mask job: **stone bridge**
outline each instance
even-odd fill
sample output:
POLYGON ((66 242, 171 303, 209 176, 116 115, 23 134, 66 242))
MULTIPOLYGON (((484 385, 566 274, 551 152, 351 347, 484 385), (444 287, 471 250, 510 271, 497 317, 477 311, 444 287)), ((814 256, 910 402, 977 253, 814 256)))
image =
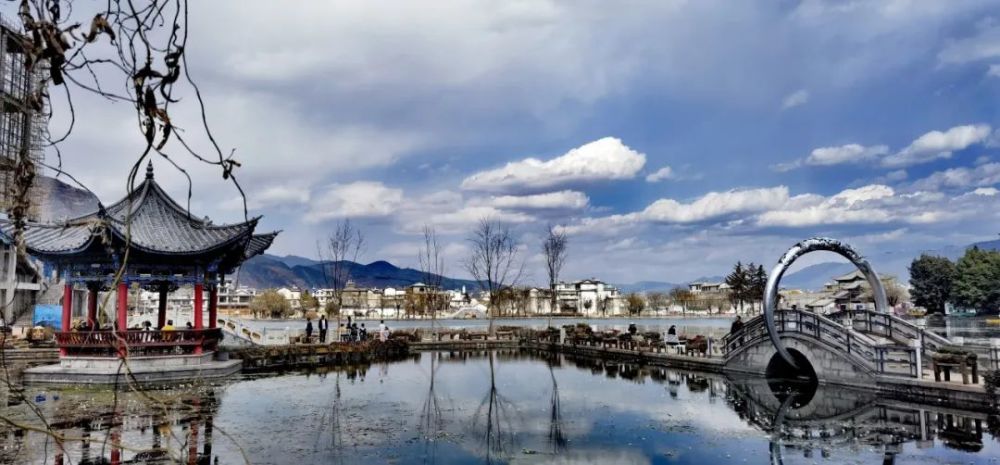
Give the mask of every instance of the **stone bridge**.
POLYGON ((726 370, 783 378, 804 376, 831 383, 859 385, 871 385, 875 376, 883 374, 917 378, 925 350, 947 345, 947 340, 893 316, 865 310, 857 310, 825 316, 802 310, 780 310, 774 313, 775 329, 778 337, 796 363, 794 368, 784 361, 771 339, 763 315, 748 321, 741 330, 723 337, 726 370))

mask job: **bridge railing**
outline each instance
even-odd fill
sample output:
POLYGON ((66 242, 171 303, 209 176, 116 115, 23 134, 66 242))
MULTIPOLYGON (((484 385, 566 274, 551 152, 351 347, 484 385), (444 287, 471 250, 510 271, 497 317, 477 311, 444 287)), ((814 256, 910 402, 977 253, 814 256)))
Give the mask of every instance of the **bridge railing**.
POLYGON ((849 321, 855 330, 884 337, 888 339, 899 341, 911 341, 919 339, 921 347, 936 351, 943 347, 951 346, 953 344, 948 339, 891 314, 881 313, 865 309, 841 310, 826 316, 831 319, 845 324, 849 321))
MULTIPOLYGON (((868 369, 874 372, 903 376, 917 377, 918 371, 916 350, 906 345, 898 344, 880 344, 873 339, 855 330, 816 313, 799 310, 780 310, 775 313, 775 323, 778 333, 793 333, 805 336, 828 347, 832 350, 843 352, 868 369)), ((727 358, 731 357, 742 347, 755 344, 769 337, 763 317, 758 317, 751 320, 738 332, 729 334, 723 338, 724 350, 727 358)))

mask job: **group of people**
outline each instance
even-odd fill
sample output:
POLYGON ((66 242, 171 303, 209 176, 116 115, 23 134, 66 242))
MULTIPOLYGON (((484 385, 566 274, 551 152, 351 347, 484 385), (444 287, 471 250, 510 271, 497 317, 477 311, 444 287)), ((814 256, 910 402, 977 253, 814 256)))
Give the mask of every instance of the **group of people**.
MULTIPOLYGON (((353 322, 349 316, 347 323, 341 323, 336 329, 334 336, 333 341, 346 342, 361 342, 376 339, 382 341, 388 341, 390 332, 389 328, 385 325, 384 320, 380 320, 379 328, 373 332, 369 332, 364 323, 353 322)), ((318 335, 319 343, 326 343, 329 325, 325 315, 321 315, 317 322, 318 335)), ((305 331, 306 340, 311 341, 314 328, 311 317, 307 319, 305 331)))

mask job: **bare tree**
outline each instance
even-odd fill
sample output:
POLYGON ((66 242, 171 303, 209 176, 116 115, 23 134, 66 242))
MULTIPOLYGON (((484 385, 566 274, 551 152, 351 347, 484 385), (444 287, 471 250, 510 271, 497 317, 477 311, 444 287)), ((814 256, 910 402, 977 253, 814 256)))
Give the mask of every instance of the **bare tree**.
POLYGON ((489 217, 484 217, 479 222, 476 228, 468 239, 472 246, 472 250, 465 264, 466 269, 478 283, 480 288, 488 292, 490 297, 487 311, 489 319, 489 334, 493 334, 495 317, 499 309, 496 304, 501 290, 515 285, 521 279, 524 264, 519 253, 519 243, 512 233, 508 225, 489 217))
POLYGON ((442 286, 445 269, 444 259, 441 255, 441 251, 435 230, 432 226, 425 225, 423 229, 424 237, 424 244, 419 253, 419 263, 424 282, 428 287, 429 296, 426 300, 427 310, 432 314, 431 330, 436 339, 436 316, 442 305, 442 286))
POLYGON ((364 246, 364 237, 361 231, 352 224, 348 218, 337 223, 327 239, 326 250, 319 246, 320 259, 324 262, 321 267, 324 278, 332 293, 332 299, 325 310, 328 314, 335 311, 339 325, 343 303, 343 293, 347 283, 351 278, 351 267, 357 260, 364 246))
POLYGON ((556 285, 562 268, 565 262, 567 253, 568 238, 565 232, 558 230, 553 226, 549 225, 542 249, 545 256, 550 289, 551 299, 548 326, 551 327, 551 315, 557 309, 558 303, 556 292, 556 285))

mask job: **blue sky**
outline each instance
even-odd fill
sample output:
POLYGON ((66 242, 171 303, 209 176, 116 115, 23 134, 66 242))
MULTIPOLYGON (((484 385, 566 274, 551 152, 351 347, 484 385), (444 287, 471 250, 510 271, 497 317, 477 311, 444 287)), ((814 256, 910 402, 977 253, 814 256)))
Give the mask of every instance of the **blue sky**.
MULTIPOLYGON (((544 281, 538 242, 546 223, 561 225, 572 235, 566 278, 599 277, 618 282, 645 280, 679 281, 724 273, 737 260, 771 263, 794 241, 818 234, 844 238, 875 260, 893 253, 883 268, 899 271, 902 255, 994 238, 1000 230, 1000 113, 1000 1, 630 1, 613 4, 600 1, 304 2, 290 8, 274 1, 230 1, 193 3, 190 56, 192 71, 206 93, 210 120, 224 148, 235 148, 253 213, 265 215, 262 229, 283 229, 271 252, 316 256, 316 245, 338 220, 349 217, 367 233, 365 258, 415 266, 422 225, 435 225, 445 242, 450 274, 464 276, 465 236, 480 216, 489 215, 511 222, 524 244, 530 282, 544 281)), ((81 95, 74 102, 90 112, 62 148, 65 167, 106 200, 121 196, 125 169, 114 162, 136 152, 142 139, 126 130, 109 135, 107 127, 130 128, 130 109, 81 95)), ((193 210, 222 222, 241 219, 234 191, 212 171, 187 161, 195 180, 193 210)), ((176 195, 184 195, 183 178, 163 165, 156 174, 176 195)), ((174 118, 194 124, 193 110, 187 107, 174 118)))

